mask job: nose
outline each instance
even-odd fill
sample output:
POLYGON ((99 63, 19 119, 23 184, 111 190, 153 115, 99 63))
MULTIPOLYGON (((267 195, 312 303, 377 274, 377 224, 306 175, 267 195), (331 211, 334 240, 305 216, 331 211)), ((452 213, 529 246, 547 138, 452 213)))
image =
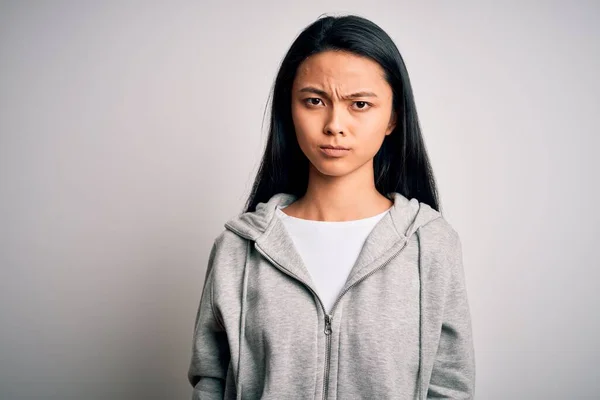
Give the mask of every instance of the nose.
POLYGON ((324 127, 324 133, 327 135, 334 135, 338 134, 347 135, 343 126, 342 110, 335 107, 331 107, 331 111, 324 127))

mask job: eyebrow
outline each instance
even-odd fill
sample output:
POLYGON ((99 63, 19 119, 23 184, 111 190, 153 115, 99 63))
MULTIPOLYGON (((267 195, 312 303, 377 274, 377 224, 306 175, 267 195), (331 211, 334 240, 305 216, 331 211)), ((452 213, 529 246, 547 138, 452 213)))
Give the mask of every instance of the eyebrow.
MULTIPOLYGON (((359 92, 354 93, 341 97, 344 99, 350 99, 364 97, 378 97, 375 93, 367 91, 361 91, 359 92)), ((326 98, 329 98, 328 94, 324 91, 314 87, 305 87, 299 90, 299 92, 301 92, 314 93, 326 98)))

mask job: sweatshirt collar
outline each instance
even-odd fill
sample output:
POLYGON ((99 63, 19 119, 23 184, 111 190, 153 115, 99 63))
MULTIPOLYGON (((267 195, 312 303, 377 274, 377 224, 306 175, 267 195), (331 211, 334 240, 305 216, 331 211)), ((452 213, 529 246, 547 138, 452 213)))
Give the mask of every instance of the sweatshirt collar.
MULTIPOLYGON (((376 224, 368 236, 349 275, 342 291, 384 263, 403 247, 413 234, 422 226, 440 217, 440 213, 424 203, 420 202, 415 198, 409 199, 397 192, 391 192, 387 196, 394 203, 387 214, 376 224)), ((275 215, 276 207, 289 205, 297 199, 295 195, 284 193, 274 194, 267 202, 258 203, 255 211, 242 213, 226 222, 225 227, 240 236, 250 240, 273 260, 288 271, 303 281, 314 289, 311 276, 294 246, 292 240, 280 219, 275 215)))

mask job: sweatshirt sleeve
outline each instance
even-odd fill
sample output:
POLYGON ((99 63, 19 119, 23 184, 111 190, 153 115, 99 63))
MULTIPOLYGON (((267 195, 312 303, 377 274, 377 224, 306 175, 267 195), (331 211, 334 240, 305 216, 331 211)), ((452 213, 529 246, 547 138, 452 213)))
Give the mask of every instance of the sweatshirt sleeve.
POLYGON ((434 363, 426 399, 473 399, 475 384, 475 363, 470 312, 467 296, 466 285, 462 259, 462 248, 461 241, 457 233, 453 231, 450 250, 449 265, 450 271, 444 297, 443 317, 439 345, 434 363))
POLYGON ((188 372, 188 379, 193 387, 193 400, 203 400, 224 399, 225 382, 230 359, 230 354, 226 331, 215 315, 212 298, 213 286, 213 272, 217 247, 217 241, 215 241, 210 252, 204 284, 195 324, 191 362, 188 372))

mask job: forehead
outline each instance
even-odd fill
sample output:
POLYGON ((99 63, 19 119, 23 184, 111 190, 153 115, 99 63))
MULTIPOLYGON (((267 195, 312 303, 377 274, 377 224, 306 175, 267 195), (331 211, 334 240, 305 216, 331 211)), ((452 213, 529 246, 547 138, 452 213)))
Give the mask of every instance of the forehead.
POLYGON ((326 51, 311 56, 302 62, 298 68, 294 83, 294 87, 308 84, 319 85, 324 87, 335 86, 341 86, 350 90, 354 88, 359 89, 369 88, 373 90, 385 91, 388 86, 384 71, 378 63, 366 57, 359 56, 349 52, 333 51, 326 51))

